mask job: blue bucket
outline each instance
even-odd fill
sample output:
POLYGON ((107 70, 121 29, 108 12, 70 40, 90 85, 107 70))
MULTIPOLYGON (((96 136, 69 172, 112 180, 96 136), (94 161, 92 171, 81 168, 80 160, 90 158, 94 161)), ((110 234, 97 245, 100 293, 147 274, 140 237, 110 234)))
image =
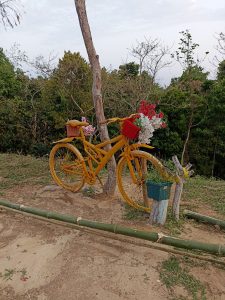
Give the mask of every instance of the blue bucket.
POLYGON ((167 200, 169 199, 170 192, 172 184, 172 182, 159 182, 159 183, 149 180, 146 182, 147 188, 148 197, 158 201, 167 200))

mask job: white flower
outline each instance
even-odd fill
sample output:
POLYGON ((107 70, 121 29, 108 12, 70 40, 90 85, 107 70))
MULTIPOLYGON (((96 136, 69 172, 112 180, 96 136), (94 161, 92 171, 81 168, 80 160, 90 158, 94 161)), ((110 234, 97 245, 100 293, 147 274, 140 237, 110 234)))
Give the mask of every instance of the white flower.
POLYGON ((141 129, 139 133, 139 143, 149 144, 153 135, 153 133, 155 130, 160 128, 162 124, 162 119, 155 116, 150 120, 149 118, 142 113, 140 113, 140 116, 139 121, 141 129))

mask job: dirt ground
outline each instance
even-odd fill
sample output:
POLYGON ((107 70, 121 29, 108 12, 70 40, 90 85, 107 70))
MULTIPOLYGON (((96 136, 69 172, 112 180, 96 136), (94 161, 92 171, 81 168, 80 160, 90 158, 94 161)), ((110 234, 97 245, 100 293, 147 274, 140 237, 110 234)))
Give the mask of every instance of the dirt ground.
MULTIPOLYGON (((158 266, 163 261, 169 258, 172 254, 111 239, 101 235, 57 225, 12 212, 0 208, 0 300, 65 300, 108 299, 112 300, 123 299, 149 300, 178 299, 193 299, 182 287, 177 286, 173 291, 173 297, 161 280, 158 266)), ((147 226, 147 220, 127 220, 123 219, 124 205, 118 195, 112 199, 97 199, 89 197, 83 193, 76 194, 64 190, 54 185, 43 186, 39 185, 24 185, 11 188, 5 193, 4 198, 10 201, 31 206, 73 215, 88 219, 111 223, 117 223, 127 226, 158 232, 163 229, 147 226)), ((206 299, 225 300, 225 270, 209 263, 195 263, 192 268, 192 272, 206 287, 206 299)), ((214 243, 225 244, 225 233, 216 228, 189 221, 185 225, 180 237, 214 243)))

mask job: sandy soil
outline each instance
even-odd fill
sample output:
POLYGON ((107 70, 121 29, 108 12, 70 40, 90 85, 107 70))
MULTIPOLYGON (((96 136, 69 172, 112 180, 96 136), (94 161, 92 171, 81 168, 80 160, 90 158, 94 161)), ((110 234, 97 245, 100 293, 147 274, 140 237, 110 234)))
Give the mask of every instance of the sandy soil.
MULTIPOLYGON (((52 300, 96 299, 104 300, 131 299, 144 300, 171 299, 168 291, 159 279, 158 265, 169 257, 168 253, 130 244, 82 231, 61 226, 4 210, 0 208, 0 300, 52 300)), ((163 229, 148 227, 147 220, 139 221, 129 221, 123 219, 123 204, 119 196, 112 199, 95 199, 85 196, 81 193, 75 194, 64 190, 54 185, 44 186, 30 186, 16 187, 8 191, 4 197, 10 201, 83 217, 88 219, 121 224, 147 230, 158 231, 163 229)), ((193 266, 193 274, 207 286, 207 299, 225 299, 225 270, 219 269, 210 264, 193 266)), ((190 221, 185 227, 181 235, 183 238, 196 239, 208 242, 225 244, 225 233, 215 228, 204 225, 200 225, 190 221)), ((177 298, 182 295, 189 297, 180 286, 175 291, 177 298)))

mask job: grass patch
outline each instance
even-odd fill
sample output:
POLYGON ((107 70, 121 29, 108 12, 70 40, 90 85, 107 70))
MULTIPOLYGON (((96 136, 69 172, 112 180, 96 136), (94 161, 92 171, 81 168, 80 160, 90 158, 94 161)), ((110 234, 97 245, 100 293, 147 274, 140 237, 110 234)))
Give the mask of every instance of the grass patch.
POLYGON ((15 274, 19 273, 20 275, 20 280, 25 281, 29 278, 27 276, 27 272, 26 268, 24 268, 20 270, 12 269, 5 269, 3 273, 0 273, 0 278, 3 278, 3 280, 8 281, 8 280, 12 280, 12 278, 15 274))
POLYGON ((224 198, 225 190, 225 181, 223 180, 219 180, 214 178, 210 178, 210 179, 199 176, 195 176, 194 178, 191 178, 185 183, 184 188, 184 192, 183 199, 187 199, 191 202, 193 202, 199 206, 200 205, 204 205, 204 203, 210 206, 214 210, 225 216, 225 196, 224 198))
POLYGON ((124 207, 123 218, 127 220, 142 220, 146 219, 146 216, 150 217, 149 216, 149 214, 147 214, 144 212, 139 210, 132 207, 126 203, 125 202, 124 207))
POLYGON ((5 281, 12 280, 13 275, 17 272, 16 271, 15 269, 6 269, 5 268, 4 273, 0 273, 0 277, 2 277, 5 281))
POLYGON ((96 195, 96 192, 94 187, 90 186, 86 187, 85 186, 82 190, 82 194, 87 197, 92 197, 96 195))
POLYGON ((172 215, 172 211, 170 207, 168 207, 167 218, 166 222, 164 226, 169 232, 170 235, 176 236, 181 234, 184 226, 184 219, 182 215, 181 215, 179 220, 178 221, 174 219, 174 217, 172 215))
POLYGON ((3 194, 5 189, 8 189, 20 184, 47 184, 51 181, 51 177, 49 171, 48 162, 48 158, 35 158, 31 156, 26 156, 14 154, 0 154, 0 175, 1 173, 0 182, 0 193, 3 194))
POLYGON ((167 260, 162 262, 162 263, 159 269, 161 282, 162 281, 170 291, 171 296, 175 299, 184 299, 186 298, 181 295, 177 295, 179 296, 175 298, 175 294, 173 290, 174 287, 178 286, 182 286, 192 298, 194 300, 205 300, 206 298, 206 290, 204 285, 197 279, 191 274, 190 275, 189 270, 186 265, 186 267, 181 267, 180 262, 176 257, 172 256, 167 260))

